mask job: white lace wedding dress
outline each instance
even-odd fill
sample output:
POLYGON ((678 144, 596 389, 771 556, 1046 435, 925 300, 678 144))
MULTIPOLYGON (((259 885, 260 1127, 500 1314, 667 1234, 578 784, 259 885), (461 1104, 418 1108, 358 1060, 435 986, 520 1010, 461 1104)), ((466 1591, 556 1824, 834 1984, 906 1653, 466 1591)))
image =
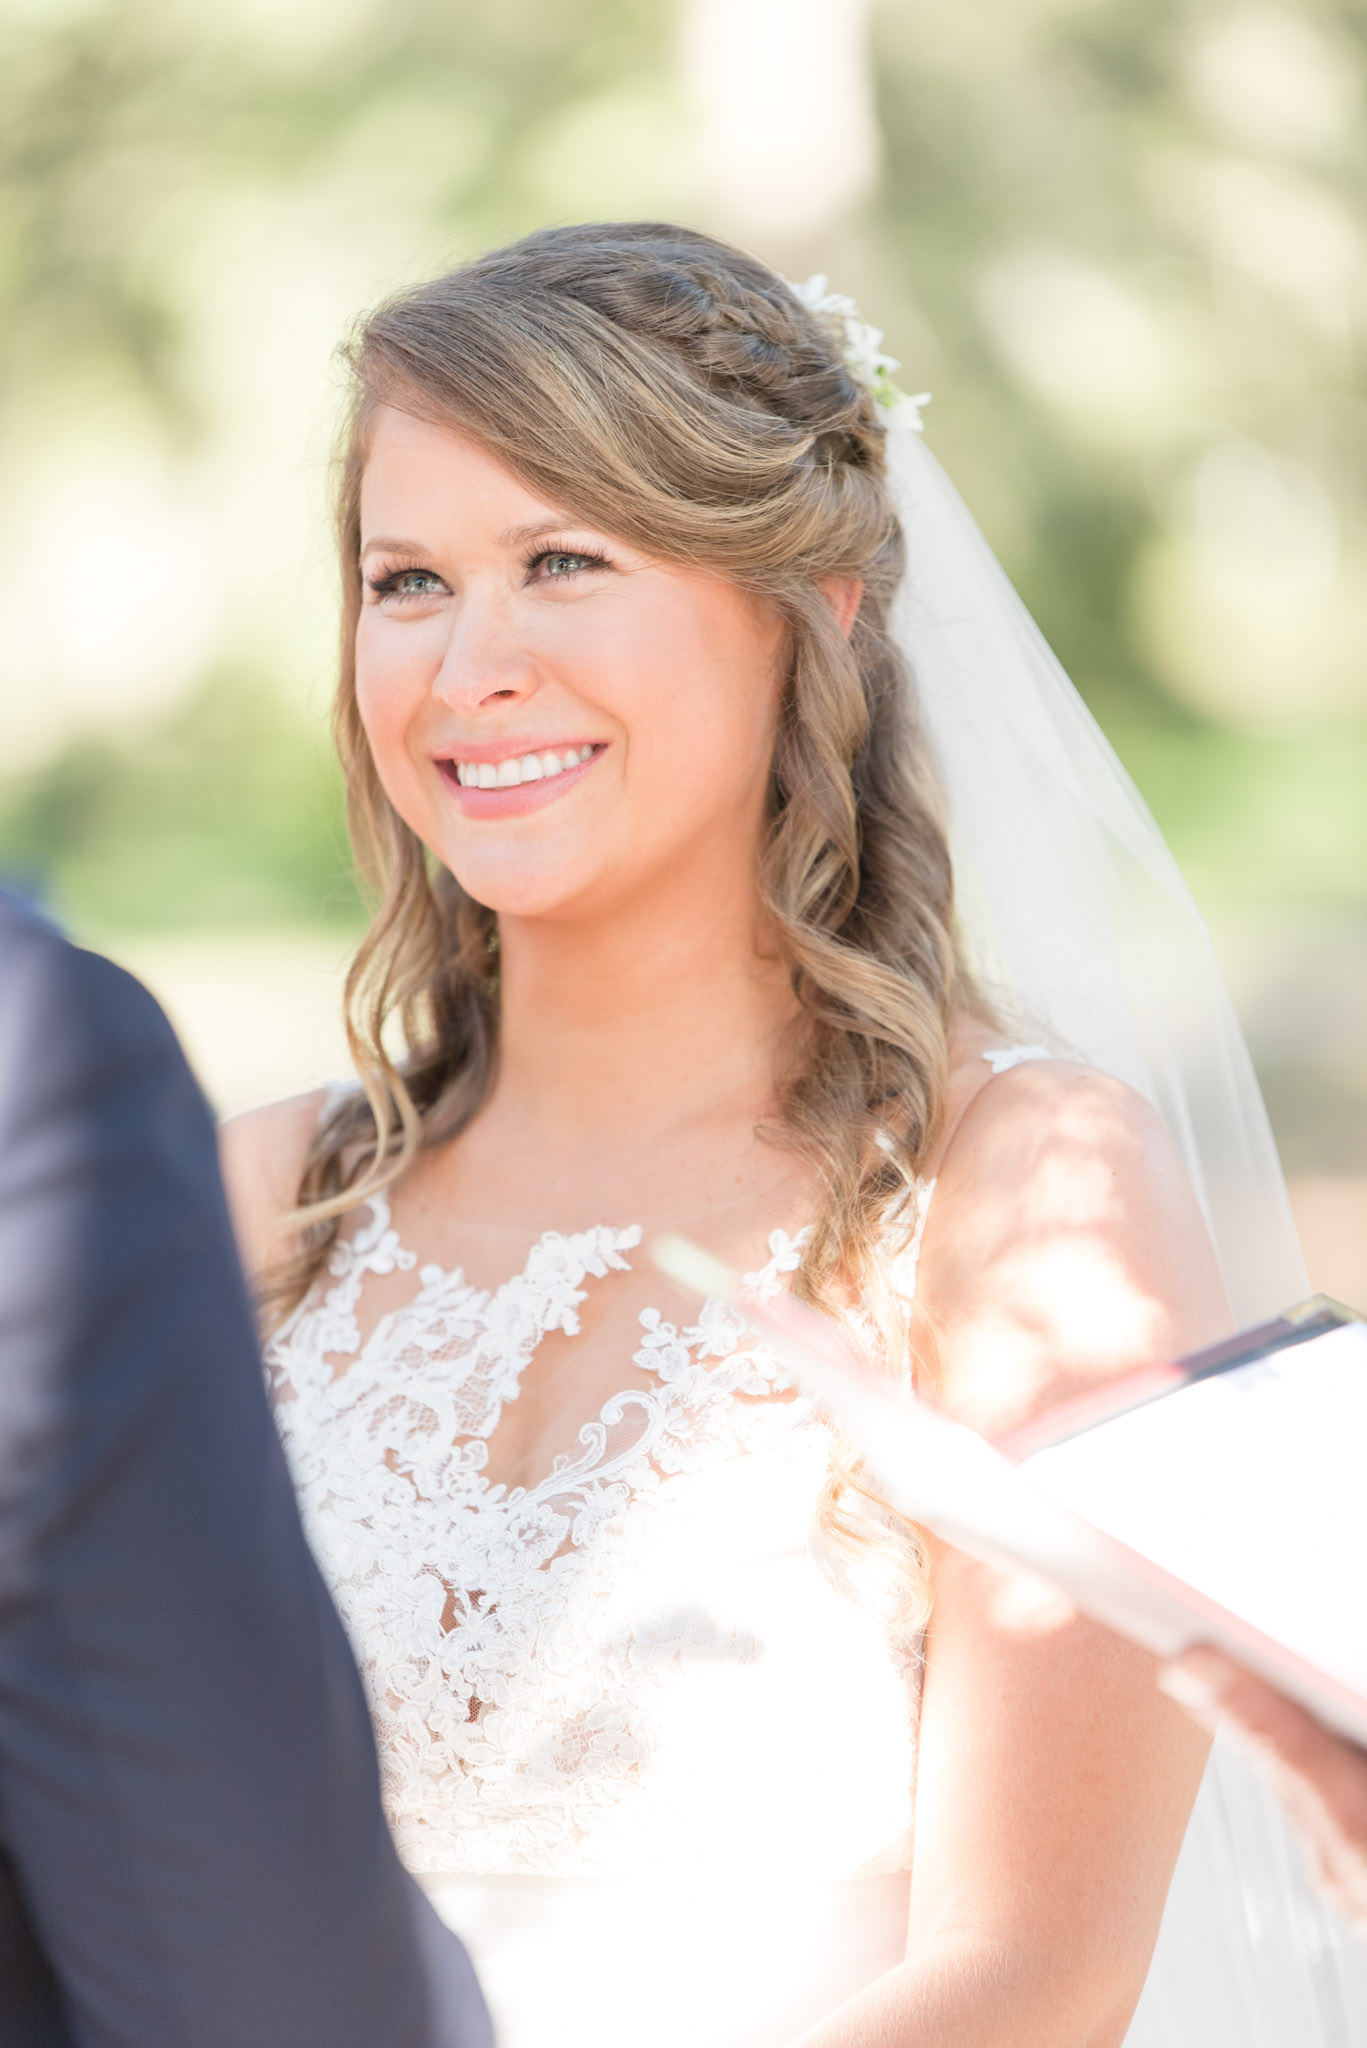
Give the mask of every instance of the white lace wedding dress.
MULTIPOLYGON (((891 1642, 875 1615, 834 1589, 810 1541, 828 1451, 824 1426, 728 1310, 711 1303, 684 1329, 645 1306, 624 1384, 538 1485, 510 1490, 485 1478, 486 1446, 536 1347, 551 1332, 575 1333, 590 1290, 650 1281, 635 1226, 543 1235, 516 1276, 485 1293, 405 1248, 378 1198, 269 1348, 277 1415, 313 1542, 345 1617, 372 1699, 389 1814, 403 1858, 472 1950, 505 2048, 782 2048, 903 1954, 913 1811, 917 1660, 891 1642), (366 1287, 406 1275, 408 1295, 362 1335, 366 1287)), ((1286 2048, 1367 2038, 1323 2026, 1352 1996, 1274 1814, 1242 1785, 1232 1807, 1218 1770, 1203 1789, 1146 1998, 1129 2037, 1135 2048, 1286 2048), (1233 1967, 1210 1972, 1215 1947, 1233 1967)), ((801 1243, 774 1232, 760 1285, 776 1289, 797 1263, 801 1243)), ((893 1278, 912 1291, 919 1234, 893 1278)))

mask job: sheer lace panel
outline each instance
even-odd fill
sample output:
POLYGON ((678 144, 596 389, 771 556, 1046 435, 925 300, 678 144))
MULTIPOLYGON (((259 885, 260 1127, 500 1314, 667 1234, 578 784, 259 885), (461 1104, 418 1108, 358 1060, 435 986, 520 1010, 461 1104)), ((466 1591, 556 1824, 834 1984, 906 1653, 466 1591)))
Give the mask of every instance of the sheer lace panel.
MULTIPOLYGON (((410 1863, 426 1870, 551 1871, 608 1867, 648 1830, 664 1855, 690 1830, 680 1787, 693 1772, 670 1775, 669 1682, 696 1669, 744 1669, 768 1657, 777 1678, 788 1592, 774 1609, 774 1588, 813 1573, 808 1537, 826 1461, 826 1431, 729 1309, 709 1302, 686 1329, 645 1308, 633 1363, 645 1383, 611 1397, 535 1485, 491 1483, 487 1444, 539 1343, 550 1332, 576 1333, 588 1283, 625 1270, 641 1236, 636 1227, 540 1237, 519 1274, 489 1292, 436 1265, 418 1267, 378 1197, 353 1235, 334 1246, 327 1274, 269 1348, 279 1422, 314 1542, 342 1607, 372 1695, 391 1819, 410 1863), (413 1272, 414 1292, 363 1335, 359 1309, 368 1279, 413 1272), (650 1801, 631 1796, 649 1779, 650 1801)), ((837 1826, 839 1870, 876 1863, 899 1822, 897 1801, 837 1826)), ((773 1291, 799 1262, 802 1241, 776 1232, 756 1286, 773 1291)), ((753 1685, 746 1697, 774 1728, 783 1705, 753 1685)), ((707 1726, 706 1713, 690 1721, 689 1743, 707 1726)), ((887 1677, 895 1662, 884 1644, 878 1654, 887 1677)), ((885 1740, 900 1740, 884 1713, 885 1740)))
MULTIPOLYGON (((267 1353, 279 1423, 315 1547, 340 1603, 372 1697, 389 1813, 403 1854, 415 1870, 461 1874, 605 1872, 688 1858, 806 1871, 823 1879, 905 1867, 909 1839, 915 1675, 874 1618, 837 1593, 813 1554, 812 1533, 830 1456, 826 1428, 732 1311, 711 1301, 684 1327, 645 1305, 633 1323, 602 1305, 631 1276, 642 1233, 635 1226, 542 1234, 513 1278, 486 1290, 408 1249, 377 1197, 267 1353), (577 1371, 598 1340, 597 1362, 614 1387, 568 1445, 520 1484, 529 1461, 499 1456, 529 1365, 562 1344, 577 1371)), ((910 1300, 934 1182, 916 1189, 913 1228, 890 1277, 910 1300)), ((798 1266, 804 1238, 774 1232, 754 1287, 775 1292, 798 1266)), ((1044 1047, 1002 1047, 984 1055, 995 1072, 1048 1054, 1044 1047)))

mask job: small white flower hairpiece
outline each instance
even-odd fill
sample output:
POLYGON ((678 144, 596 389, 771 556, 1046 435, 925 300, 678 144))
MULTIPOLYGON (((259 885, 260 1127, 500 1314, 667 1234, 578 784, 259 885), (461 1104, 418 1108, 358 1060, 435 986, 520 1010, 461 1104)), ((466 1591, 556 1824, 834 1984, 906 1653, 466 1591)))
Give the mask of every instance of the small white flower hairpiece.
POLYGON ((882 351, 883 333, 865 321, 854 299, 828 290, 828 277, 816 273, 803 284, 787 281, 796 298, 821 321, 838 334, 842 358, 852 377, 870 392, 880 410, 890 418, 898 418, 918 431, 922 430, 921 409, 930 402, 930 393, 904 394, 892 381, 891 373, 900 367, 899 361, 882 351))

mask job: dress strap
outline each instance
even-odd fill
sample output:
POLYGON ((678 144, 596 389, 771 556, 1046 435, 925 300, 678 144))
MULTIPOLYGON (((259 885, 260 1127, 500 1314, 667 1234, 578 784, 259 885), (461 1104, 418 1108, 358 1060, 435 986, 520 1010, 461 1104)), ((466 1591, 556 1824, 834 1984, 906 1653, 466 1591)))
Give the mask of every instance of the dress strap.
POLYGON ((1025 1062, 1054 1059, 1055 1055, 1049 1048, 1039 1045, 1014 1044, 1004 1047, 989 1049, 980 1056, 990 1065, 994 1077, 1025 1062))
POLYGON ((961 1124, 969 1109, 993 1079, 1021 1064, 1038 1060, 1052 1060, 1055 1056, 1051 1050, 1041 1045, 1012 1044, 983 1051, 980 1058, 991 1067, 991 1074, 968 1093, 959 1103, 942 1132, 936 1149, 934 1164, 937 1175, 961 1124))

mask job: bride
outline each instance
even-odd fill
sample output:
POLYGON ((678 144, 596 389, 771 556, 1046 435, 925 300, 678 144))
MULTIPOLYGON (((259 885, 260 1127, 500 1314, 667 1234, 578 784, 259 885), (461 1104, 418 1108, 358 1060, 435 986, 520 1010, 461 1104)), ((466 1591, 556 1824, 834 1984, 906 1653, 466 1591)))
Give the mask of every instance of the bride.
MULTIPOLYGON (((476 1954, 505 2047, 853 2048, 1151 2043, 1283 2048, 1336 2039, 1321 1993, 1281 1987, 1298 2033, 1265 2033, 1258 1960, 1228 1839, 1209 1828, 1132 2028, 1207 1752, 1138 1652, 896 1523, 825 1426, 728 1311, 684 1299, 649 1264, 648 1234, 665 1226, 850 1321, 880 1365, 992 1432, 1104 1375, 1207 1343, 1230 1327, 1226 1291, 1168 1077, 1142 1095, 1122 1057, 1091 1052, 1086 932, 1024 1045, 1005 1027, 1003 988, 1048 997, 1048 940, 1072 915, 1004 810, 982 800, 974 903, 955 904, 973 857, 952 717, 921 723, 902 644, 934 694, 935 534, 914 537, 908 613, 894 445, 916 427, 854 310, 700 234, 637 224, 548 230, 397 298, 360 330, 339 519, 347 606, 338 726, 359 850, 380 898, 347 991, 358 1083, 250 1112, 224 1129, 225 1162, 245 1253, 275 1314, 269 1357, 282 1431, 313 1536, 366 1671, 399 1850, 476 1954), (1001 907, 1015 886, 1045 923, 1014 982, 1001 907), (989 931, 993 839, 1005 852, 993 957, 989 931)), ((958 720, 958 746, 1013 749, 1011 703, 987 689, 958 720)), ((1101 884, 1084 861, 1060 864, 1058 890, 1101 884)))

